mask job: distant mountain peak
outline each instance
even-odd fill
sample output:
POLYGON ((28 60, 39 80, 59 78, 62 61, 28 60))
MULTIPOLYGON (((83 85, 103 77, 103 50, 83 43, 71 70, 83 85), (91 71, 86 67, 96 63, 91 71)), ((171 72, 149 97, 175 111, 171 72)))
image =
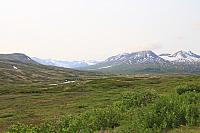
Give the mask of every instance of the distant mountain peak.
POLYGON ((170 56, 174 57, 183 58, 187 58, 187 54, 189 54, 185 51, 181 51, 183 50, 179 51, 175 53, 172 55, 170 56))
POLYGON ((196 73, 196 72, 200 73, 200 56, 190 51, 184 51, 182 50, 172 54, 167 53, 161 54, 159 56, 152 51, 148 50, 144 51, 142 51, 130 53, 120 54, 110 57, 106 60, 102 62, 95 65, 84 68, 81 70, 88 70, 105 72, 130 74, 140 72, 144 73, 147 72, 153 73, 156 72, 176 72, 174 73, 183 72, 196 73))
POLYGON ((196 54, 195 54, 191 51, 185 51, 181 50, 171 55, 160 55, 160 57, 166 60, 174 62, 184 62, 193 63, 200 62, 200 56, 196 54))
POLYGON ((111 57, 106 60, 105 62, 111 62, 120 63, 135 64, 142 63, 146 64, 151 63, 164 63, 165 61, 154 53, 153 51, 148 50, 146 51, 142 51, 130 53, 121 54, 114 56, 111 57))
POLYGON ((14 54, 12 55, 17 55, 26 56, 28 56, 23 53, 13 53, 10 55, 14 54))
POLYGON ((39 63, 44 65, 55 66, 67 68, 73 68, 86 67, 90 65, 93 65, 99 63, 98 61, 94 61, 90 60, 88 61, 84 60, 80 61, 68 61, 62 60, 46 59, 42 59, 34 57, 32 57, 33 60, 39 63))

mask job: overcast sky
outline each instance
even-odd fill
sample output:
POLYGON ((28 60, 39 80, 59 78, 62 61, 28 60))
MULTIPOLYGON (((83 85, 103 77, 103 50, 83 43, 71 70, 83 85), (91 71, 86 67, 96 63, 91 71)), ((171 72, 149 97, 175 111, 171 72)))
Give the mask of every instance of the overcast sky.
POLYGON ((131 52, 143 50, 152 50, 158 53, 173 52, 180 50, 191 50, 200 55, 200 0, 0 0, 0 53, 8 53, 19 52, 42 58, 47 58, 71 60, 88 60, 93 59, 98 60, 102 60, 110 56, 126 52, 131 52))

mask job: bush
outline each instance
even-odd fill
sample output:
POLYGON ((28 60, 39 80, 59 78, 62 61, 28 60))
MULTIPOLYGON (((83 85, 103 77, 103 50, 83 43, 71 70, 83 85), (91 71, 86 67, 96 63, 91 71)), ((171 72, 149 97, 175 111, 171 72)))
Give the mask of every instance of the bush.
POLYGON ((159 98, 158 92, 157 94, 155 91, 151 90, 146 90, 144 91, 138 91, 130 93, 130 92, 123 95, 122 98, 122 104, 121 102, 122 106, 126 109, 125 110, 130 108, 133 107, 143 107, 149 104, 150 103, 154 102, 157 98, 159 98))
POLYGON ((76 132, 85 133, 90 133, 97 132, 101 130, 114 130, 118 129, 117 132, 123 132, 130 133, 134 132, 141 133, 152 133, 161 132, 173 128, 179 127, 180 125, 197 126, 200 124, 200 107, 199 109, 200 101, 200 93, 192 92, 185 92, 180 95, 177 94, 175 95, 159 97, 157 93, 153 91, 148 90, 146 91, 137 92, 129 93, 123 95, 122 100, 117 102, 113 105, 105 108, 94 109, 75 116, 66 116, 56 122, 46 122, 38 127, 24 125, 20 124, 12 126, 8 131, 8 133, 71 133, 78 133, 76 132))
POLYGON ((194 104, 196 101, 191 104, 188 104, 192 102, 187 100, 191 99, 194 95, 196 96, 194 97, 199 97, 200 95, 198 94, 187 94, 183 95, 179 95, 181 96, 175 95, 170 96, 166 97, 163 97, 158 100, 153 104, 144 108, 140 109, 138 109, 134 116, 132 124, 133 128, 136 132, 160 132, 163 130, 167 130, 173 128, 179 127, 181 125, 187 125, 198 126, 200 121, 200 111, 198 105, 199 104, 194 104))
POLYGON ((96 118, 95 124, 97 128, 97 129, 101 129, 112 128, 119 126, 121 119, 121 112, 114 107, 108 107, 104 109, 99 109, 94 111, 94 115, 96 118))
POLYGON ((188 92, 181 95, 182 98, 186 105, 187 104, 199 104, 200 102, 200 93, 190 92, 188 92))
POLYGON ((8 131, 7 133, 37 133, 38 131, 39 130, 35 127, 31 125, 17 124, 18 125, 13 125, 8 131))
POLYGON ((38 128, 38 132, 36 133, 59 133, 58 130, 59 132, 58 123, 54 121, 49 121, 44 123, 39 127, 38 128))
POLYGON ((200 122, 200 108, 198 106, 194 105, 189 105, 186 111, 186 116, 187 124, 190 126, 197 126, 200 122))
POLYGON ((200 85, 190 84, 192 85, 181 85, 176 88, 178 94, 180 95, 187 92, 194 92, 199 93, 200 91, 200 85))
POLYGON ((88 133, 101 130, 104 130, 108 128, 113 128, 119 126, 119 124, 121 120, 121 115, 118 109, 113 106, 112 106, 105 108, 101 109, 97 109, 83 113, 77 116, 68 116, 64 118, 60 121, 59 128, 63 131, 71 133, 79 131, 80 132, 84 132, 88 133))

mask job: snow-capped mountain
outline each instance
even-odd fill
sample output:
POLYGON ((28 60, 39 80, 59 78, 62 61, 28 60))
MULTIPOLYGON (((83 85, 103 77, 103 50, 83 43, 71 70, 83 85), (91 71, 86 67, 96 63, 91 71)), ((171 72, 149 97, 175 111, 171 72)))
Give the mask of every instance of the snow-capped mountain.
POLYGON ((106 72, 113 73, 118 73, 122 74, 124 73, 128 74, 137 72, 142 73, 151 72, 174 72, 179 73, 177 72, 185 73, 183 72, 189 73, 191 72, 200 73, 200 56, 191 52, 191 51, 187 52, 183 51, 179 51, 174 54, 167 54, 169 53, 162 54, 158 56, 158 55, 151 51, 139 51, 141 52, 126 53, 113 56, 104 61, 91 66, 86 67, 81 70, 89 70, 106 72))
POLYGON ((125 53, 114 56, 108 58, 104 61, 100 62, 96 61, 67 61, 53 60, 51 59, 47 60, 36 58, 31 58, 35 61, 41 64, 68 68, 74 68, 82 70, 87 70, 116 73, 125 73, 130 74, 128 73, 143 72, 175 72, 191 72, 200 73, 200 56, 190 51, 186 52, 187 51, 179 51, 173 54, 166 53, 159 55, 158 55, 153 52, 149 50, 145 51, 142 51, 130 53, 125 53))
POLYGON ((44 65, 55 66, 67 68, 74 68, 85 67, 90 65, 94 65, 100 62, 96 61, 83 61, 85 60, 81 61, 66 61, 60 60, 46 59, 42 59, 34 57, 32 57, 33 60, 39 63, 44 65))
POLYGON ((173 54, 161 54, 160 57, 171 62, 176 63, 199 63, 200 61, 200 56, 196 54, 192 53, 194 52, 188 51, 179 51, 173 54))
POLYGON ((137 63, 143 64, 147 64, 158 63, 162 64, 168 62, 166 61, 154 53, 155 52, 149 51, 141 51, 139 52, 129 53, 121 54, 114 56, 111 57, 106 60, 105 62, 115 62, 120 63, 118 62, 129 64, 139 64, 137 63))

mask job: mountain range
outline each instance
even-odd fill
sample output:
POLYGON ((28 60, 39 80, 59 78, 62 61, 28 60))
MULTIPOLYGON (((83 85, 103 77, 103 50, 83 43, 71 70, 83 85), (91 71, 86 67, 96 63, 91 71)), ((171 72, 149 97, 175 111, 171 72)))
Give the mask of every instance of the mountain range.
POLYGON ((160 57, 164 59, 172 62, 176 62, 177 64, 177 62, 182 63, 180 62, 189 63, 199 63, 200 61, 200 56, 196 54, 192 53, 194 52, 188 51, 189 52, 183 51, 179 51, 173 54, 161 54, 160 57))
POLYGON ((0 81, 3 80, 3 77, 10 77, 11 80, 14 77, 22 81, 25 77, 29 79, 41 79, 46 80, 44 79, 53 78, 56 74, 57 77, 69 76, 85 75, 91 74, 84 71, 101 72, 111 73, 118 74, 123 74, 146 73, 164 73, 168 72, 177 73, 200 73, 200 55, 194 53, 190 51, 179 51, 173 54, 166 53, 158 55, 152 51, 148 50, 149 51, 142 51, 130 53, 125 53, 114 56, 108 58, 104 61, 100 62, 96 61, 66 61, 54 60, 50 59, 46 60, 33 57, 33 59, 24 54, 19 53, 9 54, 0 54, 0 67, 1 77, 0 81))
POLYGON ((137 52, 120 54, 115 56, 110 57, 104 61, 94 65, 83 68, 80 69, 85 70, 100 71, 105 72, 118 73, 125 74, 134 73, 159 72, 178 72, 178 73, 182 72, 191 73, 195 73, 200 72, 200 56, 190 51, 186 52, 187 51, 179 51, 173 54, 169 54, 167 53, 158 55, 151 51, 141 51, 137 52))
POLYGON ((75 68, 84 67, 97 64, 98 63, 100 62, 97 61, 90 60, 88 61, 83 60, 81 61, 66 61, 62 60, 46 59, 41 59, 36 57, 32 57, 33 60, 39 63, 44 65, 55 66, 67 68, 75 68))

